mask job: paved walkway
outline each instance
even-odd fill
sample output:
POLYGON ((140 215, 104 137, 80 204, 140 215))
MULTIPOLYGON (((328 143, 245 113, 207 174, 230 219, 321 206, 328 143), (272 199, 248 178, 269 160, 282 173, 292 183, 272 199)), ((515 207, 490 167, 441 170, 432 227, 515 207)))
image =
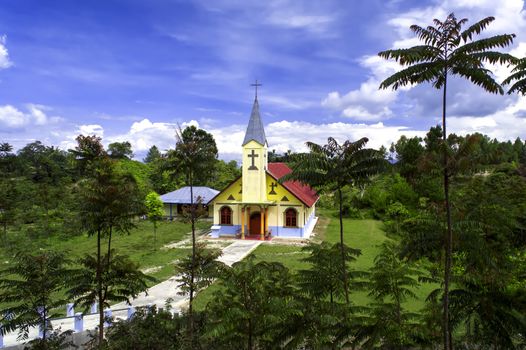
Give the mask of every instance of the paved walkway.
MULTIPOLYGON (((180 290, 177 286, 176 275, 169 279, 154 286, 148 289, 148 295, 142 293, 135 299, 130 302, 134 307, 145 306, 150 304, 154 304, 158 307, 163 307, 168 299, 172 299, 171 303, 174 310, 180 310, 188 302, 188 298, 177 294, 180 290)), ((243 259, 248 255, 262 243, 261 241, 246 241, 236 240, 222 250, 223 254, 218 260, 230 266, 234 263, 243 259)), ((59 328, 63 331, 74 329, 74 319, 72 317, 52 320, 52 324, 55 329, 59 328)), ((93 329, 98 325, 98 314, 92 314, 84 316, 84 330, 93 329)), ((121 310, 119 311, 114 311, 112 316, 116 318, 126 318, 128 305, 124 303, 120 303, 112 306, 112 310, 121 310)), ((18 334, 10 333, 4 337, 4 346, 9 346, 18 344, 16 338, 18 334)), ((35 328, 30 330, 29 336, 29 340, 38 337, 38 330, 35 328)))

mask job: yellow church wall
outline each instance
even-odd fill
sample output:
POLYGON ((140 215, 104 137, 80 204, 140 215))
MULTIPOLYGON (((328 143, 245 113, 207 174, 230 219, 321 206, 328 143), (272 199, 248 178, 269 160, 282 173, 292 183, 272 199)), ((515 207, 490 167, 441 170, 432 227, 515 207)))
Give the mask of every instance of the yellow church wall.
POLYGON ((269 226, 283 226, 285 222, 284 213, 290 207, 294 208, 298 213, 298 227, 303 227, 303 220, 299 220, 299 219, 303 213, 305 205, 281 184, 271 176, 267 174, 266 177, 266 183, 267 199, 270 201, 275 201, 276 205, 271 207, 269 215, 269 226), (272 190, 272 184, 275 184, 274 189, 275 194, 271 194, 272 190), (288 201, 282 201, 283 197, 287 197, 288 201))
POLYGON ((242 188, 241 186, 242 182, 241 178, 239 178, 220 193, 213 201, 213 203, 217 203, 232 202, 232 200, 227 199, 231 196, 233 197, 235 201, 241 201, 242 199, 242 194, 238 192, 240 192, 242 188))
POLYGON ((266 184, 265 179, 267 163, 267 147, 255 141, 251 141, 243 146, 242 172, 243 182, 243 202, 261 202, 266 201, 265 184, 266 184), (257 170, 250 169, 253 163, 257 170), (253 153, 255 157, 250 157, 253 153))

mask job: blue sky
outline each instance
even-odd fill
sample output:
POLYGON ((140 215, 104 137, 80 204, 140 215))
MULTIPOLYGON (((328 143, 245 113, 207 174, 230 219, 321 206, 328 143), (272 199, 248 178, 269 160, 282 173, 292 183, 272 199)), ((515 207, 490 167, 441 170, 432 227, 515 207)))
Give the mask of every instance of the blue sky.
MULTIPOLYGON (((412 24, 428 25, 433 17, 444 18, 450 11, 474 21, 490 15, 497 17, 486 34, 517 33, 517 41, 507 50, 519 56, 526 56, 526 20, 523 0, 490 1, 486 0, 428 1, 379 0, 359 1, 297 1, 275 0, 263 1, 93 0, 89 1, 53 0, 1 0, 0 12, 0 142, 8 142, 18 147, 37 139, 66 149, 73 147, 75 135, 93 133, 102 136, 105 143, 130 140, 139 159, 152 144, 166 150, 174 144, 174 130, 177 125, 196 124, 214 134, 223 158, 237 158, 255 92, 249 85, 257 78, 263 83, 259 99, 270 147, 280 151, 301 150, 305 141, 324 142, 330 135, 342 140, 368 136, 372 146, 387 145, 402 135, 423 135, 429 127, 438 123, 440 114, 440 93, 429 86, 416 87, 396 92, 378 90, 379 82, 398 69, 396 64, 377 58, 376 53, 387 48, 412 46, 417 43, 408 28, 412 24)), ((492 96, 459 80, 453 80, 450 89, 451 130, 460 133, 479 131, 501 139, 526 138, 526 101, 519 96, 492 96)), ((506 69, 496 68, 497 79, 506 75, 506 69)))

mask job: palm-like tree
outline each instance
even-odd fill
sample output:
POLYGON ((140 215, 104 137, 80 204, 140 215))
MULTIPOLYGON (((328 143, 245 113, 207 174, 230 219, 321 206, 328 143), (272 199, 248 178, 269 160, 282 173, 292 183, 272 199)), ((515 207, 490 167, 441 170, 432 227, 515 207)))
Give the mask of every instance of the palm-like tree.
POLYGON ((495 81, 490 70, 485 67, 485 63, 494 64, 498 63, 503 64, 516 62, 513 56, 496 51, 511 44, 515 34, 506 34, 494 36, 477 40, 473 40, 474 35, 480 34, 495 18, 489 16, 462 30, 468 19, 458 20, 452 12, 444 21, 433 19, 434 26, 422 27, 413 24, 410 28, 424 44, 406 49, 396 49, 380 52, 379 56, 386 59, 393 59, 405 67, 382 82, 380 88, 385 89, 390 87, 395 90, 402 86, 418 84, 428 82, 436 89, 442 89, 442 134, 444 146, 443 165, 444 195, 446 211, 447 231, 445 242, 444 292, 443 305, 443 336, 444 346, 446 350, 450 349, 449 308, 449 283, 451 271, 452 239, 451 210, 449 199, 449 189, 450 175, 448 169, 448 159, 446 147, 447 133, 446 125, 447 83, 449 75, 460 76, 467 79, 491 93, 503 94, 503 89, 500 84, 495 81))
POLYGON ((27 339, 31 327, 39 326, 42 334, 44 344, 50 329, 49 317, 57 316, 55 309, 65 304, 66 300, 60 292, 64 286, 68 272, 66 265, 67 261, 62 253, 46 251, 33 255, 19 251, 14 257, 14 264, 0 272, 0 302, 3 306, 0 313, 0 333, 19 330, 19 339, 27 339))
POLYGON ((168 152, 169 168, 173 175, 183 174, 190 189, 190 204, 185 210, 191 224, 192 240, 192 254, 189 287, 189 307, 188 311, 189 315, 189 335, 192 343, 194 339, 193 332, 194 328, 193 309, 194 291, 197 268, 196 262, 197 260, 195 227, 197 219, 204 214, 200 198, 194 201, 193 187, 199 182, 203 182, 211 173, 217 157, 217 147, 212 135, 201 129, 197 129, 194 125, 183 130, 179 129, 176 133, 176 148, 168 152))
MULTIPOLYGON (((293 158, 292 172, 281 178, 280 182, 295 180, 308 184, 320 190, 324 190, 332 193, 337 192, 339 203, 340 242, 342 271, 346 271, 346 255, 344 241, 344 236, 342 198, 342 188, 347 185, 357 186, 365 184, 371 176, 380 172, 385 164, 385 160, 379 151, 365 147, 368 141, 365 137, 353 142, 349 140, 340 145, 334 138, 329 137, 326 145, 321 145, 311 142, 305 143, 311 152, 296 154, 293 158)), ((344 293, 346 303, 349 304, 347 273, 343 273, 344 293)))
POLYGON ((503 84, 507 85, 513 83, 513 84, 508 91, 509 94, 516 93, 523 94, 521 95, 526 95, 526 57, 517 61, 514 68, 513 68, 510 76, 503 81, 503 84))

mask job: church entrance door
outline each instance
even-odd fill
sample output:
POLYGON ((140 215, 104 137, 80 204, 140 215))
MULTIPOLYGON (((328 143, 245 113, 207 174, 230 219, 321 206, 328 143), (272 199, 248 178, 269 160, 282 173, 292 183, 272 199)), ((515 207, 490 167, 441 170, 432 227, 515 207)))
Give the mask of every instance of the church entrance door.
POLYGON ((250 230, 249 234, 252 235, 260 235, 261 233, 261 217, 259 212, 254 212, 256 213, 252 213, 250 217, 250 230))

